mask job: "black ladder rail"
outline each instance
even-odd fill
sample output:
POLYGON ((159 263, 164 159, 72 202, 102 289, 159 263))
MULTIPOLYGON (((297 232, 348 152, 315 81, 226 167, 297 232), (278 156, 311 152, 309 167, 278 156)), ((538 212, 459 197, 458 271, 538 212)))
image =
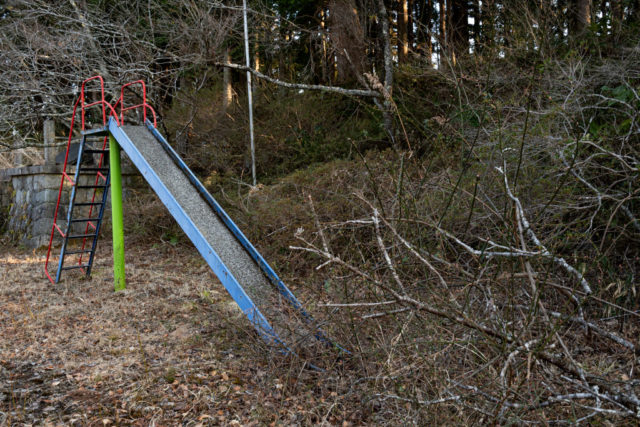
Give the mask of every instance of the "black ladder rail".
POLYGON ((72 225, 72 214, 77 191, 77 186, 82 158, 84 145, 86 141, 86 136, 83 135, 78 150, 78 154, 76 162, 76 171, 74 177, 74 182, 72 188, 67 214, 67 222, 64 234, 63 233, 64 238, 61 251, 55 282, 57 283, 60 281, 62 270, 63 272, 66 248, 70 237, 69 235, 72 225))
POLYGON ((80 142, 73 183, 68 207, 66 228, 63 234, 63 240, 55 283, 60 281, 62 270, 82 269, 88 277, 92 268, 100 229, 104 215, 110 181, 110 167, 101 165, 104 155, 109 153, 109 149, 94 149, 86 140, 91 136, 96 136, 99 132, 84 132, 80 142), (82 163, 84 154, 100 154, 100 160, 97 167, 83 167, 82 163), (97 172, 95 185, 79 185, 80 176, 88 172, 97 172), (87 190, 94 189, 94 194, 92 201, 76 202, 79 190, 87 190), (75 207, 90 206, 90 213, 74 219, 75 207), (83 239, 82 249, 68 250, 69 240, 83 239), (64 266, 65 260, 68 255, 79 255, 78 263, 74 265, 64 266), (74 224, 87 223, 85 233, 72 234, 74 224), (94 206, 99 206, 98 217, 92 217, 91 212, 94 206), (100 201, 95 201, 95 192, 100 189, 104 190, 99 198, 100 201), (89 254, 89 260, 84 265, 82 261, 84 254, 89 254), (90 248, 85 248, 86 239, 91 239, 90 248), (100 178, 104 179, 104 184, 96 184, 100 178), (91 225, 93 233, 87 232, 91 225))
MULTIPOLYGON (((102 201, 100 207, 98 215, 98 220, 95 227, 95 236, 92 242, 86 274, 88 276, 90 276, 97 246, 98 236, 102 221, 104 217, 104 212, 107 201, 111 175, 110 172, 106 174, 105 190, 102 195, 102 201)), ((82 254, 80 257, 80 263, 82 260, 82 254)))

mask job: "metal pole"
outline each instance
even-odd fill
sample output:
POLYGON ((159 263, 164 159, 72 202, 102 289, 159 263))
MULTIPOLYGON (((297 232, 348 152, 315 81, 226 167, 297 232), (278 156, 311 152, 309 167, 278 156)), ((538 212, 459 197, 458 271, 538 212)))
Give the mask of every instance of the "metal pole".
MULTIPOLYGON (((252 87, 251 72, 247 71, 246 75, 247 81, 247 89, 249 112, 250 142, 252 170, 252 180, 254 187, 256 184, 256 175, 255 152, 254 135, 253 116, 252 87)), ((243 0, 244 37, 246 65, 250 69, 249 43, 247 13, 247 1, 243 0)))
POLYGON ((124 247, 123 213, 122 194, 121 165, 120 164, 120 148, 114 137, 109 135, 110 175, 112 216, 113 255, 114 277, 114 290, 117 291, 126 289, 125 270, 124 247))

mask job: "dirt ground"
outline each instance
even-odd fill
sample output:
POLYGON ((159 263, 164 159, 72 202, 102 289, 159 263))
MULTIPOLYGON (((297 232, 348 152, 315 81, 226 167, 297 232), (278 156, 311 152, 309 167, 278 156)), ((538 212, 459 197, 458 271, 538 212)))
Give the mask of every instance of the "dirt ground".
POLYGON ((136 244, 127 241, 127 290, 113 293, 111 255, 105 243, 98 252, 92 279, 88 280, 78 274, 67 274, 60 284, 53 286, 44 275, 44 252, 12 248, 0 248, 0 425, 269 425, 315 424, 350 425, 369 422, 352 393, 335 392, 345 389, 343 376, 336 373, 316 373, 293 361, 268 353, 234 303, 193 248, 184 245, 158 244, 136 244))

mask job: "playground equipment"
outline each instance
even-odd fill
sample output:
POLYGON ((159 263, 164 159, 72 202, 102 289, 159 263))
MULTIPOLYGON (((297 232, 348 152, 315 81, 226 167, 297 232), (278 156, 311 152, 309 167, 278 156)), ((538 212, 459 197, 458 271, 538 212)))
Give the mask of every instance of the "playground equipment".
POLYGON ((157 130, 155 112, 146 101, 146 88, 143 81, 135 81, 122 86, 119 99, 112 105, 105 100, 103 79, 98 75, 82 82, 80 95, 74 107, 58 198, 45 265, 45 272, 51 283, 58 283, 64 270, 79 269, 90 276, 109 188, 111 192, 114 255, 114 281, 116 290, 125 288, 122 195, 120 175, 120 147, 125 152, 178 223, 251 323, 268 344, 275 345, 288 351, 311 342, 332 345, 300 303, 256 249, 157 130), (67 163, 77 108, 81 115, 81 138, 74 172, 67 163), (85 110, 99 107, 103 125, 95 129, 85 129, 85 110), (55 278, 49 273, 49 265, 56 236, 61 236, 62 242, 55 278), (142 103, 125 107, 125 89, 140 86, 142 103), (65 185, 72 185, 65 222, 59 221, 58 214, 65 185), (89 82, 99 83, 99 100, 86 103, 85 87, 89 82), (134 110, 141 112, 144 125, 124 125, 125 112, 134 110), (82 160, 85 154, 100 155, 96 167, 83 167, 82 160), (88 171, 97 173, 93 183, 81 183, 79 173, 88 171), (81 241, 77 248, 70 248, 69 241, 81 241), (79 199, 80 192, 87 190, 91 193, 79 199), (89 147, 89 143, 97 141, 100 148, 89 147), (109 156, 109 164, 105 165, 105 155, 109 156), (147 112, 151 113, 152 120, 148 119, 147 112), (67 260, 76 256, 75 262, 67 260))

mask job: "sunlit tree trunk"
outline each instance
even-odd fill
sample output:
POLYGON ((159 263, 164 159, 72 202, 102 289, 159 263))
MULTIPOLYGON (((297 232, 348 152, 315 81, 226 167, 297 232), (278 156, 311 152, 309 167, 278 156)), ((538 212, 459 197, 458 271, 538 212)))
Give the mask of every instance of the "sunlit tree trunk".
MULTIPOLYGON (((232 100, 232 92, 231 69, 224 66, 223 71, 223 110, 225 113, 231 104, 232 100)), ((224 59, 226 63, 231 63, 231 60, 229 46, 225 50, 224 59)))
POLYGON ((440 47, 439 52, 441 56, 445 55, 448 48, 448 36, 447 32, 448 28, 447 22, 448 16, 446 4, 445 0, 439 0, 438 7, 439 5, 439 43, 440 47))
POLYGON ((321 64, 322 82, 325 83, 329 81, 328 78, 329 74, 328 65, 328 49, 327 45, 326 24, 326 11, 323 6, 321 10, 320 15, 321 19, 320 23, 321 31, 321 41, 322 49, 321 56, 321 64))
POLYGON ((584 32, 591 23, 591 0, 571 0, 570 7, 570 34, 572 37, 576 37, 584 33, 584 32))
POLYGON ((409 46, 409 35, 408 37, 409 29, 409 0, 401 0, 398 9, 398 42, 397 46, 398 54, 398 59, 400 63, 406 62, 408 58, 409 46))

